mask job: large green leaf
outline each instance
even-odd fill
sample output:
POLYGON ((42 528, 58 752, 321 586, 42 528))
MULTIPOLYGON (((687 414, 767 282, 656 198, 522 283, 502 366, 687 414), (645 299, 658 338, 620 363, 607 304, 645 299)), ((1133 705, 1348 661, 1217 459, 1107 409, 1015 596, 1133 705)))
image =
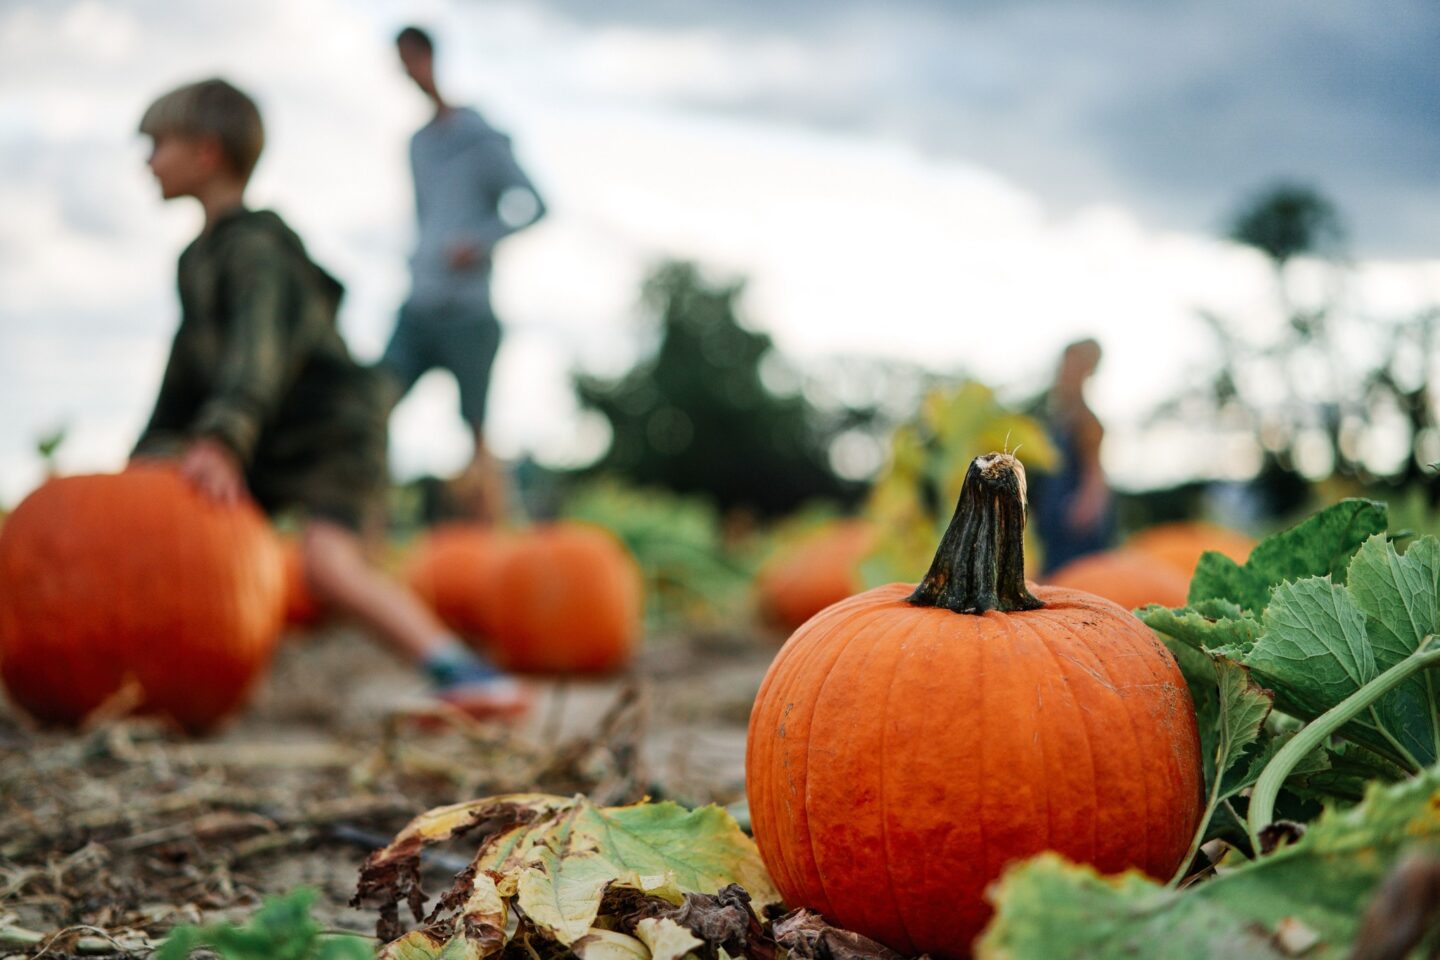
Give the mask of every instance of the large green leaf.
MULTIPOLYGON (((1373 536, 1359 549, 1350 565, 1348 585, 1340 586, 1325 578, 1311 578, 1278 586, 1264 614, 1262 634, 1243 659, 1260 682, 1275 691, 1278 708, 1307 721, 1320 716, 1385 671, 1413 654, 1440 626, 1440 542, 1428 537, 1417 541, 1402 555, 1381 536, 1373 536)), ((1341 732, 1412 772, 1440 761, 1440 715, 1437 711, 1437 679, 1431 670, 1415 675, 1349 723, 1341 732)))
POLYGON ((1276 589, 1263 617, 1263 633, 1243 661, 1263 683, 1275 689, 1280 707, 1287 712, 1308 720, 1337 704, 1377 675, 1376 662, 1366 636, 1364 613, 1352 602, 1347 590, 1324 577, 1283 584, 1276 589))
MULTIPOLYGON (((1377 536, 1365 542, 1350 565, 1348 589, 1357 607, 1363 611, 1377 669, 1385 670, 1414 653, 1426 637, 1440 632, 1440 542, 1430 536, 1416 541, 1402 556, 1385 538, 1377 536)), ((1430 765, 1440 760, 1440 717, 1435 709, 1440 700, 1440 680, 1433 671, 1424 671, 1387 696, 1377 706, 1378 719, 1422 765, 1430 765)))
POLYGON ((1190 603, 1215 598, 1225 599, 1256 615, 1264 610, 1275 587, 1284 582, 1303 578, 1329 575, 1337 583, 1343 582, 1349 559, 1366 539, 1387 529, 1387 509, 1384 503, 1359 499, 1349 499, 1323 510, 1290 529, 1266 538, 1256 546, 1243 566, 1217 552, 1208 552, 1201 557, 1191 581, 1189 599, 1190 603))
POLYGON ((1156 955, 1157 944, 1169 960, 1209 960, 1221 958, 1268 958, 1288 955, 1276 947, 1288 931, 1305 933, 1316 942, 1303 955, 1318 960, 1348 956, 1366 903, 1402 852, 1413 845, 1440 843, 1440 772, 1433 771, 1399 785, 1373 786, 1363 803, 1346 811, 1326 811, 1298 843, 1184 890, 1170 890, 1133 871, 1117 877, 1102 877, 1090 868, 1071 864, 1054 854, 1042 855, 1008 871, 991 893, 997 913, 977 944, 977 956, 991 960, 1104 960, 1156 955))

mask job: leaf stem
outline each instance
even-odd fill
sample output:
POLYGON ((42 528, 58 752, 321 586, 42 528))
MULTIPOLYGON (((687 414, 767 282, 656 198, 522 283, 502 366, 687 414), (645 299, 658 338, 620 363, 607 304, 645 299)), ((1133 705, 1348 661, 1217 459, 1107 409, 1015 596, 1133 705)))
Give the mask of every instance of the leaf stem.
POLYGON ((1369 712, 1374 728, 1396 752, 1396 758, 1402 761, 1399 765, 1407 768, 1413 773, 1419 773, 1424 767, 1409 749, 1405 747, 1381 721, 1372 702, 1369 712))
POLYGON ((1326 739, 1386 694, 1418 672, 1440 663, 1440 646, 1435 635, 1430 635, 1408 656, 1376 677, 1306 726, 1281 748, 1266 766, 1253 788, 1247 813, 1247 827, 1255 855, 1259 856, 1261 848, 1259 834, 1273 821, 1274 806, 1282 784, 1300 761, 1326 739))
POLYGON ((1218 770, 1208 796, 1205 809, 1191 841, 1189 848, 1166 885, 1172 889, 1178 887, 1188 872, 1189 868, 1197 853, 1220 801, 1221 777, 1218 770))

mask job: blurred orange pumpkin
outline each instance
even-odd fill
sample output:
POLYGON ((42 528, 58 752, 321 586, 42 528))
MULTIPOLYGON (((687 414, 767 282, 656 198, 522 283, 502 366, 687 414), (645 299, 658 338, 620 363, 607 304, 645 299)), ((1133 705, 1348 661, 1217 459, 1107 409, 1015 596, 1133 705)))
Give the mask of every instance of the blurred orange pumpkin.
POLYGON ((602 673, 622 667, 634 653, 642 630, 643 586, 640 567, 621 541, 608 530, 586 523, 566 521, 537 527, 513 539, 497 569, 492 653, 505 668, 521 672, 602 673))
POLYGON ((1128 610, 1154 603, 1172 607, 1185 606, 1188 590, 1188 577, 1147 554, 1131 550, 1119 549, 1080 557, 1058 569, 1045 580, 1049 585, 1088 592, 1109 600, 1128 610))
POLYGON ((284 567, 285 609, 285 622, 287 626, 301 628, 314 627, 324 619, 326 610, 315 597, 310 587, 304 567, 303 553, 300 542, 292 538, 282 539, 282 552, 284 567))
POLYGON ((1237 563, 1244 564, 1256 542, 1253 538, 1231 530, 1205 522, 1177 522, 1153 526, 1135 534, 1124 544, 1125 548, 1142 552, 1165 564, 1188 579, 1192 576, 1201 555, 1206 551, 1212 550, 1224 554, 1237 563))
POLYGON ((873 525, 863 520, 845 520, 824 526, 772 557, 761 569, 756 580, 757 606, 766 620, 788 631, 795 629, 821 610, 863 590, 859 565, 875 544, 876 531, 873 525))
POLYGON ((640 637, 643 591, 639 567, 624 545, 610 532, 588 523, 562 522, 517 532, 501 532, 475 525, 438 526, 419 541, 408 566, 406 578, 412 589, 451 629, 489 652, 503 667, 520 672, 561 673, 602 673, 618 668, 630 659, 640 637))
POLYGON ((419 538, 405 567, 405 579, 416 594, 451 629, 469 639, 494 636, 495 628, 494 614, 499 566, 510 546, 511 536, 485 526, 459 523, 437 526, 419 538))
POLYGON ((208 728, 241 706, 270 659, 284 616, 284 573, 280 547, 269 525, 253 505, 223 506, 205 499, 170 467, 146 465, 114 475, 76 476, 49 480, 15 508, 0 536, 0 675, 13 700, 38 719, 75 725, 129 684, 135 685, 141 711, 166 715, 191 731, 208 728))

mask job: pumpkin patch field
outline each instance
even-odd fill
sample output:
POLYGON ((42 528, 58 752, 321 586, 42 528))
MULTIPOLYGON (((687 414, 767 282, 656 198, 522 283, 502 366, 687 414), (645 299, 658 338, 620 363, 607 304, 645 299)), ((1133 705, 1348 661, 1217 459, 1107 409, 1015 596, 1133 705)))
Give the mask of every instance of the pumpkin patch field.
POLYGON ((875 518, 824 522, 783 543, 724 547, 714 519, 681 499, 595 487, 554 522, 510 528, 438 527, 407 542, 393 568, 457 633, 521 673, 535 700, 516 723, 477 720, 427 698, 419 677, 312 600, 297 548, 249 511, 215 513, 163 469, 51 480, 11 513, 0 543, 0 956, 386 958, 634 958, 837 958, 1408 957, 1432 942, 1440 851, 1440 539, 1394 527, 1385 502, 1345 498, 1255 542, 1215 527, 1159 527, 1037 580, 1029 571, 1025 466, 1011 453, 972 457, 911 581, 870 584, 888 533, 875 518))

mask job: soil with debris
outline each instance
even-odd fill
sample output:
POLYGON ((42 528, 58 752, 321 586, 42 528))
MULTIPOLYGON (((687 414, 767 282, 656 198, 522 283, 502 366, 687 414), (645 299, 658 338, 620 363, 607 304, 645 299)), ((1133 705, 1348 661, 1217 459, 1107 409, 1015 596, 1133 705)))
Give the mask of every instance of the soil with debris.
MULTIPOLYGON (((144 719, 116 720, 76 734, 38 729, 0 699, 0 957, 146 956, 152 943, 174 924, 244 918, 267 896, 307 885, 319 890, 315 916, 330 928, 373 933, 374 913, 349 908, 361 862, 414 816, 435 806, 509 792, 586 793, 601 805, 629 802, 648 796, 693 804, 742 800, 745 727, 753 697, 778 645, 772 637, 715 634, 654 637, 628 673, 598 681, 536 680, 536 709, 519 725, 480 724, 427 704, 418 677, 353 631, 334 628, 287 638, 251 708, 212 738, 189 739, 144 719)), ((474 850, 433 855, 427 865, 440 880, 467 864, 474 850)))

